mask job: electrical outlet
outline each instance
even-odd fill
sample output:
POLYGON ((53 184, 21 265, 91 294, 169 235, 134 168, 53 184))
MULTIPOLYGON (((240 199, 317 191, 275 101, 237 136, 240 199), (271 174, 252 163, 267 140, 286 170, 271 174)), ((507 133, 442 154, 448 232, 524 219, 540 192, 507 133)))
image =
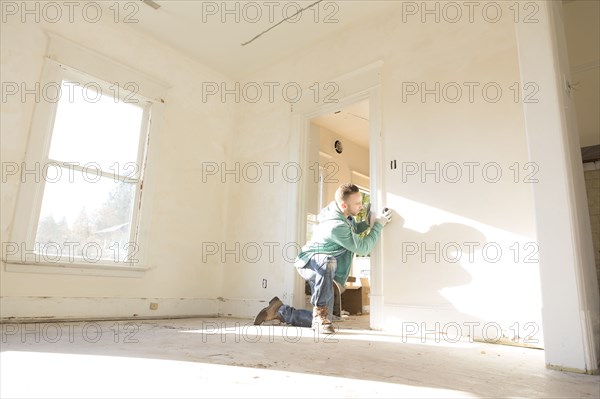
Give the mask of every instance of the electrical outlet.
POLYGON ((152 302, 151 304, 150 302, 150 309, 153 310, 157 310, 159 305, 160 304, 156 303, 152 302))

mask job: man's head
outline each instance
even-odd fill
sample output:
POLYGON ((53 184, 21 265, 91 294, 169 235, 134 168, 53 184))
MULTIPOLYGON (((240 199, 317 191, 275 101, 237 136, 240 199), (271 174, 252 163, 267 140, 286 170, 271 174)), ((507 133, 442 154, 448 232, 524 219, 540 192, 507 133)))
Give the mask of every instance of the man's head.
POLYGON ((350 215, 355 216, 363 209, 362 202, 362 196, 357 186, 349 183, 340 186, 336 191, 335 195, 335 199, 338 205, 346 217, 350 215))

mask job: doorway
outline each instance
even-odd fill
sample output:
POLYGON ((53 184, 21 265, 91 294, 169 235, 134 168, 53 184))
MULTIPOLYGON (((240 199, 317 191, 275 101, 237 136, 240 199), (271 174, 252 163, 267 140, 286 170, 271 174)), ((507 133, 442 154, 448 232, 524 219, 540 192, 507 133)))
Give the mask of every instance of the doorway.
MULTIPOLYGON (((380 209, 382 187, 379 183, 383 164, 380 141, 379 88, 377 87, 330 106, 322 107, 302 116, 297 122, 301 125, 299 143, 302 148, 300 160, 311 177, 306 180, 298 194, 298 211, 297 234, 298 242, 305 242, 311 238, 313 229, 318 223, 318 213, 333 200, 335 191, 340 184, 348 182, 357 185, 369 201, 374 212, 380 209)), ((381 293, 381 266, 379 262, 380 241, 376 246, 368 258, 353 262, 351 275, 360 283, 360 277, 367 278, 371 288, 370 303, 366 309, 370 314, 371 329, 378 326, 378 315, 383 309, 383 297, 381 293)), ((300 278, 296 275, 293 292, 294 303, 301 307, 307 307, 304 285, 300 278)))

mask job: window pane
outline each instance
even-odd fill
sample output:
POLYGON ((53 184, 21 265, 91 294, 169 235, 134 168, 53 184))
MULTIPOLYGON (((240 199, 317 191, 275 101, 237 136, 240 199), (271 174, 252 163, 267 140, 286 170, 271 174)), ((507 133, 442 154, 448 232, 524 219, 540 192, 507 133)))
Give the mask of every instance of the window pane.
POLYGON ((73 257, 83 257, 85 262, 106 261, 121 261, 126 258, 128 251, 133 251, 134 247, 129 241, 135 190, 135 184, 121 182, 114 179, 90 175, 52 165, 48 169, 47 177, 52 181, 46 181, 36 239, 36 246, 44 261, 55 262, 67 262, 73 257))
MULTIPOLYGON (((102 95, 89 86, 85 87, 67 84, 63 80, 61 97, 57 105, 57 109, 50 147, 49 158, 54 160, 66 162, 77 162, 82 165, 93 163, 99 164, 103 170, 132 177, 132 168, 127 168, 124 164, 137 162, 138 150, 143 111, 139 105, 118 100, 107 94, 102 95)), ((140 171, 138 166, 134 172, 140 171)))

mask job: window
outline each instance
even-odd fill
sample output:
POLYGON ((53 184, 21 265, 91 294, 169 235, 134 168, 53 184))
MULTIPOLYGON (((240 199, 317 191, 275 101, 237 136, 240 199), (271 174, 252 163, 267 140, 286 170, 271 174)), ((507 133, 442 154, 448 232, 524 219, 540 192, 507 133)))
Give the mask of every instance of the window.
POLYGON ((48 156, 44 165, 43 194, 35 239, 35 252, 47 262, 52 259, 91 262, 117 262, 136 263, 135 224, 141 185, 141 168, 146 141, 148 122, 148 110, 132 98, 119 98, 104 90, 97 90, 101 85, 82 86, 75 81, 63 80, 52 129, 48 156))
MULTIPOLYGON (((137 87, 134 83, 122 85, 107 82, 52 61, 47 61, 44 74, 44 95, 35 112, 27 158, 23 165, 22 186, 11 243, 19 249, 6 251, 8 263, 118 269, 122 267, 129 269, 140 264, 139 254, 140 214, 145 164, 154 102, 137 94, 137 87), (56 89, 51 95, 49 82, 53 82, 56 89)), ((17 269, 22 265, 17 265, 8 271, 27 271, 17 269)))

